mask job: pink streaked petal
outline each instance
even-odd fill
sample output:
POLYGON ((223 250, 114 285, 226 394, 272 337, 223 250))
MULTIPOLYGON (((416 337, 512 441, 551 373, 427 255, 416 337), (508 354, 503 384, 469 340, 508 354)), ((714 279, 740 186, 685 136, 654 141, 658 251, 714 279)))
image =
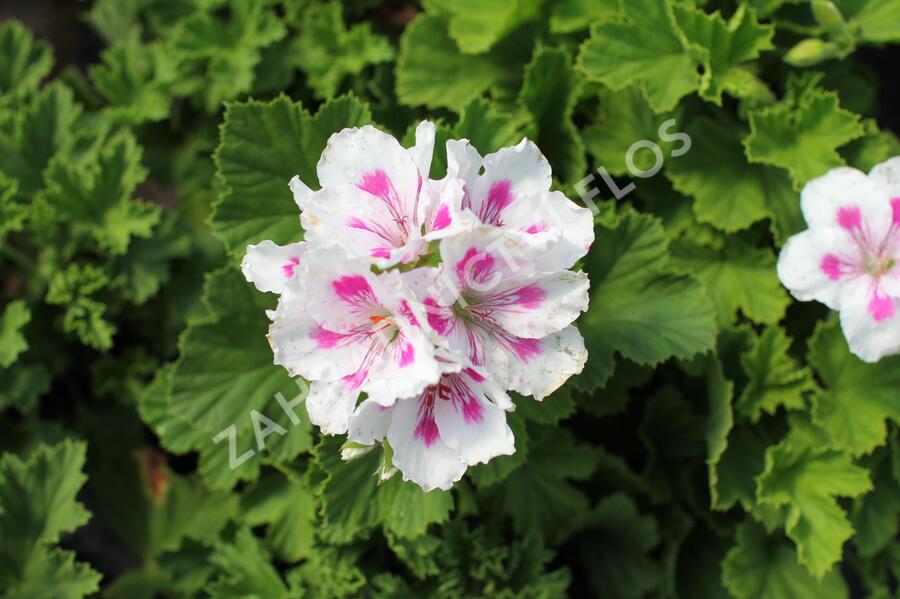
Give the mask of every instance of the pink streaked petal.
POLYGON ((822 271, 830 280, 835 281, 839 280, 842 275, 841 262, 834 254, 826 254, 822 259, 820 263, 820 268, 822 271))
POLYGON ((895 313, 895 309, 894 300, 890 297, 884 295, 876 290, 869 302, 868 306, 868 310, 873 319, 877 322, 880 322, 892 318, 895 313))
POLYGON ((375 258, 379 258, 388 259, 391 257, 391 251, 389 248, 381 247, 377 247, 370 250, 370 255, 375 258))
POLYGON ((900 226, 900 197, 891 198, 890 202, 892 210, 892 221, 895 226, 900 226))
POLYGON ((282 265, 282 271, 285 278, 290 278, 293 276, 295 268, 299 265, 300 259, 295 256, 290 258, 288 262, 282 265))
POLYGON ((486 252, 482 252, 474 247, 469 247, 466 251, 463 257, 455 266, 457 277, 461 285, 465 288, 486 283, 494 272, 495 260, 493 256, 486 252))
POLYGON ((406 300, 402 300, 401 303, 399 312, 409 323, 415 327, 421 327, 417 319, 406 300))
POLYGON ((861 212, 859 207, 854 205, 855 206, 843 206, 839 208, 837 216, 838 225, 846 230, 851 231, 860 227, 861 223, 861 212))
POLYGON ((452 327, 454 319, 450 310, 439 304, 433 297, 426 297, 423 302, 426 310, 427 319, 429 324, 439 335, 446 336, 452 327))
POLYGON ((482 204, 478 216, 482 223, 497 226, 503 226, 501 215, 502 211, 513 202, 514 198, 511 192, 511 180, 505 179, 493 183, 490 188, 486 198, 482 204))
POLYGON ((527 309, 537 309, 546 297, 546 291, 539 285, 535 284, 531 284, 515 291, 516 298, 514 303, 517 305, 527 309))
POLYGON ((395 354, 397 365, 402 368, 409 366, 415 362, 415 353, 414 346, 406 339, 402 336, 399 336, 395 342, 396 347, 395 354))
POLYGON ((542 351, 541 339, 531 339, 515 337, 510 337, 505 340, 509 346, 521 360, 528 361, 540 355, 542 351))
POLYGON ((316 342, 318 347, 324 349, 332 349, 340 342, 348 337, 348 335, 343 334, 328 330, 320 326, 319 326, 310 333, 310 337, 316 342))
POLYGON ((428 448, 441 438, 434 418, 433 407, 433 401, 429 401, 426 394, 419 404, 417 422, 414 433, 414 437, 420 440, 428 448))
POLYGON ((389 204, 396 202, 399 198, 396 190, 391 182, 390 178, 384 170, 378 169, 364 174, 356 187, 384 201, 389 204))
POLYGON ((439 208, 433 220, 431 230, 434 231, 445 229, 452 224, 452 218, 450 214, 450 207, 446 204, 442 204, 439 208))
POLYGON ((377 304, 374 293, 369 283, 363 275, 348 275, 336 280, 332 281, 332 287, 339 298, 346 303, 357 306, 377 304))
POLYGON ((341 379, 349 390, 351 391, 359 389, 365 381, 368 375, 368 370, 362 367, 361 369, 351 374, 346 376, 341 379))
POLYGON ((534 224, 533 224, 526 228, 525 232, 529 234, 535 234, 548 231, 549 227, 543 222, 539 222, 534 224))

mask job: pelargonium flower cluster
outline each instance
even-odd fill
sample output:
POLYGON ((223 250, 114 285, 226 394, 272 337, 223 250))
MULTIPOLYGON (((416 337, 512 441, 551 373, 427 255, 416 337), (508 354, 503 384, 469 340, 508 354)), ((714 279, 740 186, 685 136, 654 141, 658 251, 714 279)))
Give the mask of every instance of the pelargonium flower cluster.
POLYGON ((249 246, 241 269, 260 291, 280 294, 268 333, 276 364, 311 382, 306 404, 311 421, 327 434, 345 434, 358 447, 388 442, 395 468, 424 489, 448 489, 472 465, 515 452, 515 442, 505 414, 514 407, 508 391, 542 400, 583 368, 588 356, 581 335, 572 323, 588 305, 588 277, 571 269, 593 243, 593 215, 551 188, 551 166, 535 145, 527 140, 484 157, 466 140, 447 141, 447 177, 437 180, 429 178, 436 127, 426 120, 417 127, 415 146, 406 149, 393 137, 371 126, 341 130, 330 138, 316 169, 321 189, 314 191, 296 176, 289 183, 300 212, 305 241, 281 247, 269 241, 249 246))
POLYGON ((843 167, 834 169, 807 184, 801 194, 801 207, 809 229, 791 237, 783 248, 778 263, 778 276, 794 297, 803 301, 816 300, 839 312, 841 325, 851 351, 866 362, 874 362, 885 356, 900 352, 900 156, 875 166, 869 175, 852 168, 843 167))

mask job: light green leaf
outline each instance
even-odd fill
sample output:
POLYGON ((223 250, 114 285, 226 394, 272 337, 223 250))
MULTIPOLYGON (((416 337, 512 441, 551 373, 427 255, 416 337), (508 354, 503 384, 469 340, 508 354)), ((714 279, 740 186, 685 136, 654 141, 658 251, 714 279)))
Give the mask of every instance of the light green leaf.
POLYGON ((821 434, 794 418, 790 434, 779 444, 766 452, 765 469, 757 478, 757 500, 762 504, 786 507, 785 533, 797 544, 799 560, 813 576, 820 580, 841 557, 843 544, 853 535, 853 529, 844 511, 837 502, 837 497, 856 497, 872 489, 868 471, 854 464, 848 453, 828 447, 821 434))
POLYGON ((900 41, 900 5, 894 0, 834 0, 835 5, 840 9, 848 23, 849 28, 862 40, 875 43, 887 43, 900 41))
POLYGON ((28 343, 21 330, 31 319, 31 313, 26 303, 22 300, 16 300, 6 305, 0 318, 0 366, 7 368, 15 362, 20 354, 28 349, 28 343))
POLYGON ((843 579, 837 569, 833 569, 821 580, 815 579, 798 563, 795 552, 784 539, 767 535, 766 530, 748 519, 737 529, 736 543, 724 558, 722 576, 723 584, 736 599, 846 599, 847 589, 843 579))
POLYGON ((169 87, 177 75, 174 58, 165 46, 158 44, 143 46, 135 40, 117 43, 102 53, 103 64, 90 67, 89 74, 97 89, 109 104, 108 112, 113 119, 129 124, 158 121, 165 119, 169 112, 169 87))
POLYGON ((835 444, 856 456, 870 452, 876 447, 885 443, 887 431, 886 418, 900 424, 900 402, 897 397, 900 386, 900 357, 887 357, 874 364, 866 364, 849 352, 845 338, 836 323, 820 325, 810 342, 810 363, 823 381, 823 389, 813 397, 813 413, 815 421, 828 432, 835 444))
POLYGON ((330 135, 346 127, 361 126, 372 121, 367 106, 349 95, 325 104, 314 116, 283 95, 269 102, 252 101, 227 106, 221 133, 221 141, 215 155, 218 175, 225 188, 214 208, 212 219, 213 229, 234 255, 243 255, 247 245, 269 239, 281 245, 300 238, 299 212, 287 185, 295 174, 311 187, 316 185, 316 165, 330 135))
POLYGON ((678 23, 687 38, 691 43, 706 49, 709 53, 705 64, 707 71, 702 78, 700 96, 721 106, 723 91, 733 92, 735 88, 729 84, 740 64, 757 58, 763 50, 773 49, 772 40, 775 30, 774 25, 762 25, 757 22, 755 12, 742 3, 727 23, 718 12, 707 14, 701 10, 677 3, 674 8, 678 23))
POLYGON ((665 0, 633 0, 621 3, 625 22, 602 22, 593 26, 590 39, 582 45, 576 66, 590 79, 599 81, 616 90, 638 83, 654 111, 662 112, 674 109, 680 99, 700 87, 700 79, 693 56, 706 54, 702 49, 692 48, 676 22, 671 3, 665 0))
POLYGON ((65 533, 73 531, 87 522, 91 516, 75 498, 86 479, 83 472, 86 448, 84 443, 65 441, 53 446, 39 445, 25 461, 10 452, 0 458, 0 557, 0 587, 8 590, 6 597, 81 597, 96 590, 99 576, 85 565, 74 563, 74 554, 51 547, 65 533))
POLYGON ((35 42, 29 31, 17 20, 7 20, 0 27, 0 105, 16 100, 35 92, 44 78, 48 75, 53 65, 53 56, 50 46, 43 42, 35 42))
POLYGON ((689 122, 685 129, 693 141, 689 153, 667 162, 666 173, 676 190, 694 198, 693 210, 700 222, 710 224, 726 232, 732 232, 743 229, 764 218, 771 218, 782 240, 804 228, 798 197, 792 188, 789 177, 783 171, 769 166, 748 163, 740 142, 740 130, 733 125, 704 117, 689 122), (709 160, 714 155, 715 163, 709 160))
POLYGON ((301 32, 292 42, 290 61, 305 72, 310 86, 319 98, 330 98, 334 96, 345 78, 359 75, 368 66, 393 60, 394 54, 393 48, 387 39, 372 32, 370 23, 356 24, 349 28, 344 23, 342 4, 336 0, 323 5, 313 5, 308 13, 304 15, 301 32))
POLYGON ((779 322, 791 300, 777 278, 775 271, 775 257, 770 250, 754 248, 737 239, 730 238, 723 241, 725 246, 717 249, 686 242, 675 242, 672 247, 672 267, 685 274, 692 274, 702 282, 716 305, 717 319, 720 325, 732 324, 739 310, 748 318, 758 323, 769 324, 779 322))
POLYGON ((458 111, 473 98, 497 86, 513 87, 520 82, 522 58, 525 48, 534 40, 529 36, 513 35, 499 43, 488 53, 476 55, 462 54, 448 32, 448 21, 442 17, 423 13, 406 27, 401 40, 396 69, 396 91, 400 102, 411 106, 424 105, 430 108, 445 107, 458 111))
POLYGON ((81 114, 81 107, 74 102, 71 90, 61 83, 55 82, 49 85, 28 104, 17 111, 12 132, 0 132, 0 171, 18 183, 16 198, 31 200, 32 195, 44 187, 43 173, 53 156, 71 146, 75 137, 75 124, 81 114))
POLYGON ((525 69, 524 82, 518 99, 531 115, 537 128, 536 143, 549 160, 554 174, 560 181, 568 183, 580 180, 586 171, 585 150, 577 129, 572 120, 574 109, 582 88, 581 78, 574 72, 570 55, 565 50, 540 48, 525 69))
POLYGON ((40 196, 40 201, 46 204, 56 219, 78 230, 88 231, 99 245, 115 254, 124 254, 132 237, 148 237, 161 216, 159 206, 131 199, 138 185, 147 176, 147 171, 141 164, 141 150, 131 133, 123 133, 114 137, 100 150, 95 162, 91 161, 82 166, 75 166, 61 156, 53 161, 47 171, 47 188, 40 196))
POLYGON ((285 27, 270 7, 271 2, 255 0, 231 0, 228 12, 208 13, 204 11, 198 11, 180 22, 172 32, 173 46, 182 68, 200 77, 191 92, 195 91, 203 100, 203 106, 209 112, 216 112, 224 101, 234 99, 251 90, 254 80, 254 70, 261 61, 263 49, 284 38, 287 32, 285 27))
POLYGON ((116 326, 105 318, 107 308, 103 303, 91 296, 110 282, 101 267, 92 264, 75 262, 70 264, 65 270, 56 272, 51 279, 46 298, 47 303, 64 306, 63 329, 69 333, 73 333, 85 344, 96 349, 107 350, 112 346, 112 337, 116 331, 116 326))
POLYGON ((601 386, 613 371, 615 351, 640 364, 656 364, 672 357, 685 358, 713 348, 716 331, 713 306, 700 283, 691 278, 672 274, 668 270, 667 242, 659 221, 651 216, 629 213, 622 216, 615 227, 599 226, 596 239, 585 265, 591 280, 592 293, 589 311, 578 321, 589 352, 589 361, 585 371, 596 386, 601 386))
POLYGON ((561 0, 553 5, 550 21, 550 30, 555 33, 569 33, 588 28, 593 23, 613 19, 619 15, 620 7, 618 0, 561 0))
POLYGON ((844 161, 836 149, 863 135, 865 131, 858 116, 841 108, 836 94, 809 87, 789 94, 787 98, 777 105, 749 112, 751 133, 743 140, 749 162, 773 165, 786 169, 790 174, 795 188, 835 167, 843 165, 844 161))
POLYGON ((429 7, 434 7, 449 15, 449 34, 456 42, 460 50, 466 54, 477 54, 489 51, 499 39, 519 25, 539 17, 544 0, 430 0, 429 7))
POLYGON ((800 366, 789 354, 791 341, 779 326, 766 327, 758 337, 754 337, 752 346, 741 356, 741 362, 749 379, 737 403, 737 410, 745 417, 755 423, 764 413, 773 414, 781 407, 790 410, 803 409, 806 405, 806 399, 816 388, 811 372, 806 368, 800 366))

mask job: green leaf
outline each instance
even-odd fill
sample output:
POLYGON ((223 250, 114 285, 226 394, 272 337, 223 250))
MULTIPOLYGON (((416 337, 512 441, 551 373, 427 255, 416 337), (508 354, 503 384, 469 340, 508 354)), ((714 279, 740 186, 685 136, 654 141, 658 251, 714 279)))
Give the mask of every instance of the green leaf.
POLYGON ((63 318, 63 330, 74 334, 85 344, 96 349, 107 350, 112 346, 112 337, 116 331, 116 326, 106 319, 107 306, 92 296, 109 283, 108 277, 101 268, 93 264, 76 262, 69 265, 65 270, 56 272, 51 279, 45 300, 50 304, 56 304, 65 307, 63 318))
POLYGON ((53 65, 52 49, 44 42, 35 42, 29 31, 17 20, 8 20, 0 26, 0 105, 22 98, 37 91, 41 82, 49 73, 53 65))
POLYGON ((568 183, 580 180, 586 171, 585 150, 577 129, 572 121, 575 105, 581 93, 582 81, 572 68, 571 56, 565 50, 540 48, 525 69, 524 82, 518 99, 530 113, 537 128, 537 135, 534 141, 550 161, 554 174, 560 181, 568 183))
POLYGON ((223 599, 288 599, 289 595, 283 580, 270 562, 270 556, 248 528, 242 528, 237 531, 233 543, 218 542, 208 560, 218 569, 218 576, 206 589, 212 596, 223 599))
POLYGON ((618 0, 561 0, 553 5, 550 21, 550 30, 555 33, 569 33, 586 29, 593 23, 613 19, 619 15, 620 7, 618 0))
POLYGON ((268 239, 282 245, 300 238, 299 212, 287 185, 295 174, 312 187, 316 182, 316 163, 331 134, 344 128, 367 124, 372 120, 367 106, 351 96, 346 96, 325 104, 313 117, 298 103, 293 103, 283 95, 269 102, 251 101, 227 106, 221 133, 221 141, 215 155, 218 175, 225 188, 213 210, 212 227, 232 254, 243 255, 246 245, 268 239))
POLYGON ((87 447, 82 443, 65 441, 53 446, 39 445, 26 460, 7 452, 0 460, 0 585, 8 591, 7 597, 80 597, 97 590, 99 575, 85 565, 74 563, 74 554, 52 547, 64 533, 73 531, 87 522, 91 515, 75 498, 86 479, 82 471, 87 447))
MULTIPOLYGON (((603 88, 597 90, 599 105, 597 109, 595 123, 582 130, 582 136, 589 152, 594 156, 596 165, 606 168, 608 172, 614 175, 625 175, 630 172, 627 157, 633 144, 640 141, 649 140, 658 145, 665 160, 669 161, 674 146, 673 142, 661 140, 659 132, 663 123, 676 116, 674 113, 656 114, 650 107, 640 90, 636 87, 629 87, 617 92, 603 88)), ((633 166, 642 171, 649 171, 655 166, 656 157, 652 152, 635 150, 632 154, 633 166)))
POLYGON ((7 368, 15 362, 20 354, 27 350, 29 346, 21 330, 31 319, 31 313, 26 303, 22 300, 16 300, 6 305, 0 319, 0 366, 7 368))
POLYGON ((758 421, 763 413, 774 414, 780 406, 788 410, 799 410, 806 407, 806 399, 816 388, 811 372, 806 368, 802 367, 789 354, 791 341, 779 326, 766 327, 758 337, 754 337, 752 346, 741 357, 741 362, 749 379, 737 403, 737 410, 745 417, 754 422, 758 421))
POLYGON ((734 383, 725 377, 721 362, 718 358, 710 358, 707 370, 706 382, 709 408, 706 426, 706 459, 710 493, 711 505, 714 509, 720 501, 718 468, 722 458, 729 446, 729 437, 734 425, 734 419, 732 405, 734 393, 734 383))
POLYGON ((460 50, 466 54, 479 54, 490 50, 504 35, 525 22, 539 18, 543 0, 430 0, 429 7, 434 7, 449 15, 449 34, 456 42, 460 50))
POLYGON ((672 247, 672 267, 686 274, 692 274, 705 285, 716 306, 717 320, 720 325, 727 325, 734 321, 739 311, 755 322, 769 324, 779 322, 791 300, 777 278, 775 271, 775 257, 770 250, 754 248, 737 239, 728 238, 723 248, 714 248, 697 245, 689 242, 675 242, 672 247))
POLYGON ((694 198, 693 210, 700 222, 710 224, 726 232, 732 232, 743 229, 764 218, 773 219, 773 228, 780 233, 780 238, 784 239, 804 228, 797 196, 786 173, 769 166, 748 163, 740 142, 740 130, 733 125, 702 116, 685 127, 692 140, 690 152, 667 163, 666 173, 676 190, 694 198), (714 156, 715 162, 709 161, 714 156))
POLYGON ((142 46, 135 39, 113 45, 102 54, 103 64, 90 67, 89 74, 98 91, 105 99, 109 106, 107 110, 112 118, 128 124, 159 121, 165 119, 169 113, 169 88, 177 75, 175 61, 168 49, 159 44, 142 46))
POLYGON ((462 54, 448 32, 448 21, 442 17, 422 13, 406 28, 401 39, 396 69, 396 93, 402 103, 413 106, 424 105, 430 108, 444 107, 458 110, 467 104, 472 98, 498 86, 516 86, 520 81, 522 54, 528 44, 534 42, 528 36, 513 34, 498 44, 488 53, 476 55, 462 54))
POLYGON ((261 61, 263 49, 284 38, 287 32, 285 27, 270 7, 271 2, 255 0, 230 0, 228 13, 210 13, 199 11, 181 21, 172 33, 174 50, 182 68, 199 76, 195 90, 203 100, 203 106, 209 112, 216 112, 224 101, 234 99, 251 90, 254 80, 254 70, 261 61))
POLYGON ((318 97, 326 99, 333 97, 346 78, 360 75, 366 67, 392 60, 394 56, 393 48, 387 39, 372 32, 370 23, 356 24, 349 28, 344 23, 342 4, 336 0, 323 5, 313 5, 308 13, 304 15, 301 34, 292 41, 290 61, 307 74, 308 83, 318 97))
POLYGON ((116 254, 124 254, 132 237, 148 237, 161 216, 160 209, 155 205, 131 199, 137 187, 146 177, 147 171, 141 164, 141 149, 131 134, 124 133, 114 137, 100 150, 95 163, 91 161, 82 166, 73 165, 62 157, 55 159, 47 170, 47 188, 40 196, 40 201, 46 204, 56 219, 71 225, 73 229, 89 231, 98 245, 116 254))
POLYGON ((312 493, 301 481, 293 480, 281 474, 272 472, 265 475, 242 497, 242 519, 250 526, 267 525, 267 538, 271 547, 280 558, 289 562, 294 562, 311 554, 313 539, 313 525, 315 505, 312 493))
MULTIPOLYGON (((520 413, 512 412, 507 415, 507 422, 513 432, 515 441, 515 451, 512 455, 495 457, 486 463, 480 464, 468 470, 468 474, 472 481, 479 489, 488 487, 504 480, 516 469, 526 462, 528 455, 529 442, 526 422, 520 413)), ((530 398, 525 398, 523 402, 530 402, 538 404, 530 398)), ((542 406, 538 406, 534 411, 538 412, 542 406)))
POLYGON ((700 49, 691 47, 683 32, 679 28, 670 2, 663 0, 636 0, 621 3, 625 22, 602 22, 593 26, 590 39, 583 44, 578 59, 578 67, 589 79, 598 81, 616 90, 638 83, 654 111, 662 112, 674 109, 680 99, 699 88, 701 81, 692 55, 705 53, 700 49))
POLYGON ((783 538, 768 536, 763 528, 748 519, 737 529, 736 544, 728 552, 723 563, 722 579, 725 586, 736 599, 846 599, 847 589, 843 579, 837 569, 833 569, 821 580, 812 577, 798 562, 795 552, 783 538))
POLYGON ((757 499, 760 503, 786 507, 785 533, 797 544, 799 560, 816 579, 821 579, 841 557, 842 545, 853 535, 853 529, 844 511, 837 502, 837 497, 856 497, 872 489, 868 471, 854 464, 849 454, 842 451, 828 448, 817 431, 811 432, 797 420, 793 420, 791 432, 781 443, 767 451, 764 472, 757 477, 757 499))
POLYGON ((375 526, 381 525, 400 538, 413 538, 425 533, 431 523, 446 521, 453 506, 453 498, 449 492, 436 490, 426 493, 413 483, 404 481, 397 475, 381 483, 377 475, 382 459, 382 450, 376 448, 349 461, 342 460, 339 451, 341 439, 325 438, 315 449, 317 462, 324 469, 325 477, 316 492, 322 499, 325 527, 319 531, 322 537, 333 543, 346 543, 375 526))
POLYGON ((172 451, 201 450, 199 471, 213 488, 229 487, 238 480, 251 480, 257 478, 262 461, 287 462, 311 447, 310 425, 303 408, 298 403, 293 410, 297 422, 281 407, 276 398, 279 394, 287 404, 298 397, 298 386, 281 367, 274 365, 271 350, 266 339, 268 323, 264 310, 274 307, 271 298, 259 293, 235 270, 225 269, 209 275, 204 288, 204 303, 208 313, 187 328, 180 340, 180 356, 174 367, 164 408, 156 407, 157 429, 172 451), (249 451, 249 457, 235 467, 231 465, 231 437, 235 438, 235 457, 237 461, 249 451), (273 421, 280 429, 269 430, 270 434, 257 439, 257 425, 260 430, 273 428, 264 418, 273 421))
POLYGON ((648 555, 659 543, 659 535, 656 523, 652 516, 640 514, 634 502, 626 495, 618 493, 602 499, 587 515, 577 522, 583 533, 577 545, 590 586, 596 595, 616 599, 635 599, 644 596, 658 586, 660 579, 659 565, 648 555))
POLYGON ((900 41, 900 4, 893 0, 834 0, 835 5, 840 9, 848 23, 849 28, 862 40, 874 43, 887 43, 900 41))
POLYGON ((548 537, 558 537, 562 531, 562 526, 586 512, 589 504, 585 494, 574 486, 571 481, 588 479, 597 467, 597 457, 589 446, 579 443, 568 429, 553 427, 529 427, 529 458, 524 464, 513 471, 499 486, 491 488, 493 501, 499 510, 510 515, 515 530, 522 534, 532 531, 540 531, 548 537))
POLYGON ((615 227, 599 226, 596 239, 585 265, 592 284, 590 308, 580 321, 580 329, 585 338, 589 353, 589 360, 586 371, 595 388, 603 384, 613 371, 615 351, 636 363, 654 365, 672 357, 685 358, 713 348, 716 331, 713 306, 700 283, 689 277, 677 276, 668 272, 667 242, 660 222, 651 216, 629 213, 622 216, 615 227))
POLYGON ((749 162, 767 164, 784 168, 789 172, 795 188, 835 167, 844 165, 844 161, 836 149, 863 135, 865 131, 858 116, 841 108, 836 94, 815 88, 807 88, 798 92, 794 91, 782 102, 774 106, 749 112, 751 133, 743 140, 749 162))
POLYGON ((14 199, 17 193, 17 185, 15 181, 9 179, 0 172, 0 245, 4 244, 6 236, 10 233, 21 231, 29 212, 28 208, 14 199))
POLYGON ((886 418, 900 424, 900 403, 897 399, 897 391, 900 386, 900 357, 887 357, 874 364, 866 364, 849 352, 845 338, 836 323, 819 326, 810 342, 810 363, 823 381, 823 389, 813 397, 813 413, 815 421, 827 431, 836 445, 847 450, 855 456, 867 453, 885 443, 887 433, 886 418))
MULTIPOLYGON (((755 12, 742 3, 727 23, 718 12, 707 14, 700 10, 685 5, 675 4, 674 9, 679 25, 690 42, 708 51, 708 58, 705 62, 706 72, 703 77, 700 92, 701 97, 721 106, 723 91, 733 92, 732 81, 740 64, 757 58, 762 51, 773 49, 772 40, 775 30, 774 25, 762 25, 757 22, 755 12)), ((744 75, 737 75, 740 81, 744 75)))
POLYGON ((879 451, 870 462, 874 481, 874 490, 855 501, 851 513, 851 517, 856 533, 853 541, 862 557, 871 557, 889 547, 895 539, 897 532, 900 528, 900 482, 893 477, 891 456, 888 451, 879 451))
POLYGON ((62 84, 54 81, 29 103, 17 111, 13 129, 9 132, 0 132, 0 171, 18 183, 16 197, 31 201, 31 196, 44 187, 43 173, 53 156, 70 147, 74 140, 75 124, 81 114, 81 107, 74 102, 71 90, 62 84))
POLYGON ((756 507, 754 478, 765 469, 765 453, 770 443, 765 430, 747 425, 737 424, 729 431, 726 449, 715 463, 710 464, 710 486, 712 509, 724 511, 739 503, 747 510, 756 507))

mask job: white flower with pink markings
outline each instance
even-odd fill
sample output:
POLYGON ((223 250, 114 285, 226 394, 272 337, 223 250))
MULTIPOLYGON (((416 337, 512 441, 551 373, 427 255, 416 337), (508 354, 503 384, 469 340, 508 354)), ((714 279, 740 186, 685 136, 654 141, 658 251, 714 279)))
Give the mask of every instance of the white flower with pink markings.
POLYGON ((853 168, 837 168, 807 184, 801 195, 801 207, 809 229, 790 238, 781 252, 778 264, 778 277, 796 298, 803 301, 816 300, 839 312, 841 325, 851 351, 865 361, 874 362, 885 356, 900 352, 900 157, 896 157, 875 167, 868 176, 853 168))
POLYGON ((327 434, 346 434, 355 445, 390 444, 395 468, 426 490, 449 488, 471 466, 516 450, 505 412, 515 408, 508 391, 542 400, 583 368, 587 358, 584 342, 573 322, 588 305, 588 276, 570 270, 594 241, 592 213, 551 190, 551 167, 533 143, 526 141, 483 157, 464 139, 447 142, 448 175, 439 181, 429 178, 435 135, 434 125, 425 121, 416 128, 416 145, 405 149, 395 138, 370 126, 342 130, 331 137, 316 169, 321 188, 315 191, 296 177, 289 183, 300 212, 305 241, 281 247, 267 240, 248 247, 242 266, 245 277, 261 291, 280 294, 269 333, 275 363, 312 382, 306 404, 312 422, 327 434))

